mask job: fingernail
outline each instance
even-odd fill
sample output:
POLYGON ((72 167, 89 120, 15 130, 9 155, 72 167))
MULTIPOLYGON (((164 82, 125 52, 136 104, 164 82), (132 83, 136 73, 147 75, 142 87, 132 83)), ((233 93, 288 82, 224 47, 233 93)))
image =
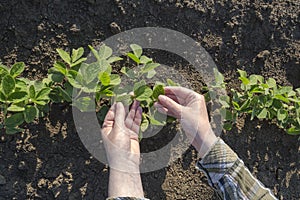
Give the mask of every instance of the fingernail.
POLYGON ((163 95, 160 95, 159 94, 158 99, 163 101, 164 100, 167 98, 163 95))

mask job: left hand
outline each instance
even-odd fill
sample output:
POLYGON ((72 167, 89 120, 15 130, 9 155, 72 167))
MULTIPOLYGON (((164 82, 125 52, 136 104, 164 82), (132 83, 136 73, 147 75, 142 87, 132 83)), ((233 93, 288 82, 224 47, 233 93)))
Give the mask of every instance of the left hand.
POLYGON ((108 161, 110 168, 120 171, 124 172, 133 173, 139 173, 140 155, 140 151, 138 137, 141 122, 142 118, 142 110, 137 101, 134 101, 128 114, 126 116, 125 108, 121 102, 116 103, 111 107, 106 116, 103 124, 101 132, 105 147, 108 161))

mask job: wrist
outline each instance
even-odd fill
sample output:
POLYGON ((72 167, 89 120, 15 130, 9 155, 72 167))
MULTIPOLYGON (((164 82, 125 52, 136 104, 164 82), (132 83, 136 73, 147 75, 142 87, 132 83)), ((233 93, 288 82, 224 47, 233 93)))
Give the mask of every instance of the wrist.
POLYGON ((113 169, 110 169, 109 182, 109 187, 108 194, 109 192, 109 197, 135 197, 142 198, 144 197, 141 179, 141 177, 139 173, 130 173, 117 170, 113 169))
POLYGON ((206 133, 206 134, 201 133, 197 133, 197 135, 195 139, 195 144, 193 141, 194 146, 196 149, 200 158, 203 158, 211 149, 218 139, 218 137, 216 136, 211 128, 209 128, 209 129, 206 133))

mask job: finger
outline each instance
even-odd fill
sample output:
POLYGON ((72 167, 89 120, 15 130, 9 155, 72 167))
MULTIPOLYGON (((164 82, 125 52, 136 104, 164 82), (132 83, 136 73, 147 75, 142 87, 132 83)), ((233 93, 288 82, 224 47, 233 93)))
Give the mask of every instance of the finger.
POLYGON ((135 113, 135 115, 133 123, 131 129, 135 134, 136 132, 136 135, 138 135, 140 130, 140 127, 142 119, 142 108, 140 107, 138 107, 135 113))
POLYGON ((120 102, 119 101, 116 105, 115 118, 115 125, 119 126, 119 128, 123 128, 122 127, 124 124, 125 117, 126 115, 124 105, 120 102))
POLYGON ((193 93, 193 91, 189 89, 183 87, 175 86, 166 86, 168 87, 164 87, 165 95, 167 96, 171 95, 175 95, 178 98, 185 99, 186 95, 191 94, 189 93, 193 93))
POLYGON ((114 124, 115 116, 115 108, 116 104, 113 104, 110 108, 104 120, 104 122, 102 126, 102 132, 107 134, 108 133, 109 133, 112 128, 114 124))
POLYGON ((135 117, 136 111, 139 106, 139 102, 135 100, 132 105, 130 110, 126 118, 125 123, 125 124, 127 128, 131 128, 135 117))
POLYGON ((159 103, 165 108, 167 109, 167 114, 176 118, 180 118, 181 114, 181 108, 183 107, 170 98, 164 95, 159 95, 158 100, 159 98, 159 103))
POLYGON ((167 108, 163 107, 160 103, 156 102, 155 101, 154 106, 159 112, 163 114, 167 114, 168 110, 167 108))

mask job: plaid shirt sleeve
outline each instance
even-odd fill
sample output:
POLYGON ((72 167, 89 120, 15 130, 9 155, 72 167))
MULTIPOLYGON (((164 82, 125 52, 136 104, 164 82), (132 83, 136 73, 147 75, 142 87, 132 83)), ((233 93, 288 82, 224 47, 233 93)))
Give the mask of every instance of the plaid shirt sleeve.
POLYGON ((150 199, 143 198, 129 197, 117 197, 115 198, 108 198, 105 200, 148 200, 150 199))
POLYGON ((208 179, 209 184, 215 189, 221 198, 227 200, 232 199, 247 199, 251 200, 258 199, 268 200, 271 199, 276 199, 276 197, 272 194, 270 190, 265 187, 260 181, 255 178, 245 166, 242 160, 238 158, 236 154, 223 140, 219 138, 208 153, 202 159, 197 162, 196 168, 205 173, 208 179))

